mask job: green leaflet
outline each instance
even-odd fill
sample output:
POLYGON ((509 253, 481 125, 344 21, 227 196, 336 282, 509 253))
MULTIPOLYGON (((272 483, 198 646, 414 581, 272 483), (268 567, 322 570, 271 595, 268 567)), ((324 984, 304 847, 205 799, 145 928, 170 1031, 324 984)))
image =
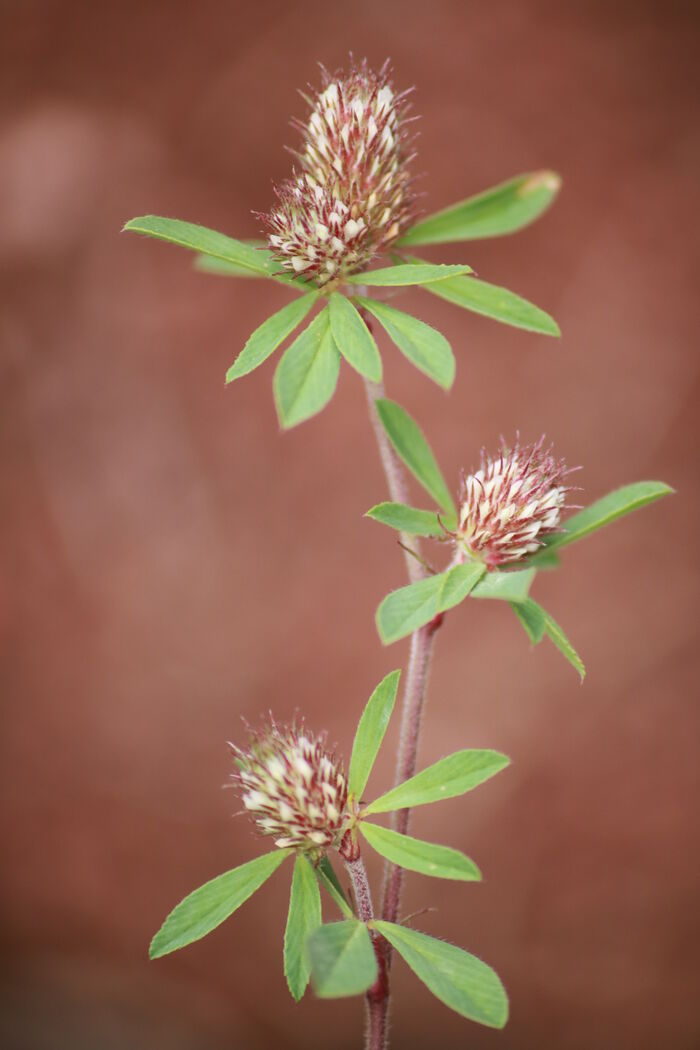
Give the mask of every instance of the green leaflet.
POLYGON ((581 659, 562 629, 546 610, 532 599, 528 598, 525 602, 517 603, 511 602, 511 607, 531 640, 535 644, 539 643, 546 634, 580 675, 582 682, 585 676, 585 667, 581 659))
POLYGON ((369 699, 361 716, 354 739, 348 777, 348 791, 360 799, 363 793, 386 731, 394 707, 401 671, 397 670, 387 675, 375 689, 369 699))
POLYGON ((331 330, 337 348, 350 365, 362 375, 374 382, 380 382, 382 377, 382 363, 376 344, 367 326, 352 302, 342 295, 336 292, 330 296, 329 306, 331 330))
POLYGON ((235 265, 262 276, 273 277, 274 264, 271 254, 265 249, 260 249, 229 237, 219 232, 191 223, 169 218, 148 215, 132 219, 126 223, 122 230, 139 233, 176 244, 235 265))
POLYGON ((449 389, 453 384, 456 368, 454 356, 448 342, 442 334, 425 323, 410 315, 378 301, 358 296, 357 300, 367 312, 371 313, 379 322, 400 351, 420 370, 444 389, 449 389))
POLYGON ((440 760, 378 798, 363 810, 363 816, 375 813, 388 812, 408 808, 462 795, 496 774, 508 765, 510 761, 507 756, 493 750, 477 749, 465 749, 452 754, 440 760))
MULTIPOLYGON (((432 536, 442 536, 443 532, 438 516, 435 512, 418 509, 394 502, 385 502, 375 506, 368 511, 365 516, 399 531, 409 535, 432 536)), ((446 519, 445 524, 448 528, 453 522, 446 519)))
POLYGON ((535 568, 511 571, 493 571, 486 573, 472 591, 472 596, 476 598, 506 600, 512 602, 525 601, 536 572, 535 568))
POLYGON ((375 921, 373 925, 389 942, 429 990, 447 1006, 466 1018, 494 1028, 503 1028, 508 1018, 508 997, 496 972, 476 957, 457 947, 410 928, 383 921, 375 921))
MULTIPOLYGON (((546 542, 546 551, 563 547, 579 540, 619 518, 675 491, 669 486, 659 481, 640 481, 620 488, 610 493, 573 516, 562 524, 563 531, 548 538, 546 542)), ((532 560, 533 565, 541 555, 536 553, 532 560)))
POLYGON ((390 644, 408 635, 433 620, 438 614, 446 611, 463 601, 486 571, 482 563, 468 562, 410 584, 388 594, 381 602, 376 613, 377 630, 384 645, 390 644))
POLYGON ((424 285, 473 272, 472 267, 465 265, 431 264, 418 260, 414 263, 392 266, 356 274, 347 278, 348 283, 363 286, 395 286, 424 285))
POLYGON ((425 842, 362 820, 359 826, 362 834, 373 848, 392 863, 406 869, 434 877, 464 881, 477 881, 481 879, 481 873, 475 863, 458 850, 444 846, 425 842))
POLYGON ((284 940, 284 972, 291 995, 297 1002, 302 998, 308 985, 311 969, 306 948, 306 940, 321 924, 321 903, 319 887, 311 862, 303 854, 297 854, 291 887, 289 908, 284 940))
POLYGON ((149 956, 154 959, 183 947, 203 937, 222 923, 262 885, 284 861, 291 851, 287 849, 276 849, 209 881, 185 897, 171 912, 151 942, 149 956))
POLYGON ((354 913, 347 900, 341 885, 327 855, 326 855, 315 865, 314 870, 318 882, 323 886, 334 901, 341 912, 347 918, 354 918, 354 913))
POLYGON ((336 388, 339 372, 340 358, 331 333, 327 307, 313 319, 285 352, 276 369, 273 384, 276 405, 281 425, 286 428, 296 425, 318 413, 330 400, 336 388))
POLYGON ((497 321, 531 332, 558 337, 561 333, 558 325, 545 311, 507 289, 494 285, 473 277, 456 277, 438 283, 424 286, 428 292, 456 305, 497 321))
POLYGON ((369 933, 365 924, 354 918, 343 921, 325 924, 317 929, 310 937, 307 943, 311 966, 311 978, 315 993, 321 998, 337 998, 361 994, 373 985, 378 975, 377 961, 369 933))
POLYGON ((395 243, 399 246, 441 243, 499 236, 517 231, 534 221, 553 201, 561 185, 561 178, 552 171, 540 171, 518 176, 449 207, 420 221, 395 243))
POLYGON ((528 597, 525 601, 509 603, 513 611, 533 644, 539 643, 544 636, 546 623, 543 611, 539 605, 528 597))
POLYGON ((251 372, 264 362, 297 327, 312 308, 318 297, 316 292, 312 292, 290 303, 269 317, 250 336, 243 349, 226 373, 226 384, 238 378, 251 372))
POLYGON ((377 399, 376 406, 380 421, 397 454, 418 481, 439 506, 450 515, 452 520, 456 520, 457 512, 452 497, 431 450, 419 427, 406 411, 400 405, 388 399, 377 399))

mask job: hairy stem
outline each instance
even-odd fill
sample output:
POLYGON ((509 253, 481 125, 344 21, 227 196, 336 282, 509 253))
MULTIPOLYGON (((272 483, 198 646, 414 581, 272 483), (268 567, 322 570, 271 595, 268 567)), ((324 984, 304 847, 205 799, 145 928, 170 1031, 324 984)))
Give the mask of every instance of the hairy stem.
MULTIPOLYGON (((442 621, 442 615, 412 634, 409 660, 402 702, 402 714, 395 783, 399 784, 414 775, 416 767, 422 716, 425 700, 435 633, 442 621)), ((408 504, 408 491, 405 471, 382 426, 375 401, 384 396, 383 385, 365 381, 370 416, 392 500, 408 504)), ((385 871, 381 918, 394 923, 398 920, 404 872, 401 867, 387 862, 385 871)), ((383 1050, 387 1045, 389 1005, 390 1001, 389 974, 392 957, 392 947, 384 940, 380 940, 379 945, 383 968, 380 972, 383 978, 384 995, 375 1006, 381 1018, 375 1022, 383 1034, 384 1042, 377 1045, 383 1050)), ((423 564, 405 551, 409 579, 413 582, 426 576, 423 564)), ((392 814, 392 826, 398 831, 405 834, 409 823, 410 811, 405 809, 392 814)), ((408 537, 401 534, 402 543, 419 553, 419 547, 415 537, 408 537)))
MULTIPOLYGON (((365 1050, 384 1050, 387 1045, 387 1030, 388 1012, 387 1008, 389 993, 386 955, 382 947, 383 943, 375 931, 370 930, 378 966, 377 982, 366 992, 367 1025, 366 1023, 365 1050)), ((351 879, 358 917, 365 923, 370 922, 374 917, 371 893, 363 861, 359 855, 354 860, 345 859, 344 863, 351 879)))

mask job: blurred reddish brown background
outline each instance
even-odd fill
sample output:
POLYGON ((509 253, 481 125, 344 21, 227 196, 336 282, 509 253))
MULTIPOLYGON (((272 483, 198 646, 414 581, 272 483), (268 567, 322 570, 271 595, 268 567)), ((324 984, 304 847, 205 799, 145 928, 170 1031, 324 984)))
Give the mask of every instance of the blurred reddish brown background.
MULTIPOLYGON (((279 434, 271 394, 271 365, 225 390, 222 377, 247 336, 285 296, 279 288, 198 276, 185 252, 118 233, 126 218, 149 211, 195 220, 244 237, 258 234, 251 210, 270 206, 272 182, 288 172, 289 117, 304 111, 295 89, 316 78, 315 62, 340 65, 350 49, 378 64, 390 54, 399 87, 415 84, 425 208, 433 210, 521 171, 552 166, 565 177, 561 199, 542 221, 515 237, 454 247, 434 256, 465 262, 551 311, 565 332, 561 343, 507 329, 415 292, 406 304, 447 333, 458 355, 458 381, 447 397, 385 347, 388 391, 419 417, 451 477, 501 434, 550 435, 569 462, 582 464, 587 501, 626 481, 660 476, 679 493, 568 552, 562 572, 540 578, 536 591, 575 640, 590 672, 584 686, 549 644, 532 653, 514 618, 497 603, 464 607, 449 617, 439 640, 421 761, 428 763, 459 745, 494 746, 512 755, 513 768, 466 799, 415 815, 414 831, 463 848, 480 862, 486 881, 470 887, 410 878, 405 911, 438 904, 421 925, 476 952, 497 967, 512 994, 512 1020, 503 1034, 480 1029, 450 1014, 397 964, 394 1033, 397 1048, 689 1048, 699 1046, 697 936, 698 845, 693 826, 697 739, 697 493, 694 489, 697 403, 697 7, 676 3, 357 3, 5 2, 0 4, 0 337, 2 348, 2 842, 2 1046, 9 1050, 357 1048, 361 1039, 361 1002, 292 1004, 285 991, 279 954, 289 880, 284 871, 207 941, 153 965, 146 961, 146 944, 168 909, 194 885, 252 856, 259 848, 247 822, 233 819, 225 740, 240 733, 240 718, 271 708, 283 719, 300 707, 347 755, 359 709, 380 675, 405 662, 406 646, 381 650, 371 618, 378 598, 403 580, 403 562, 390 534, 361 517, 385 493, 358 380, 346 369, 331 409, 290 434, 279 434)), ((387 746, 374 777, 377 790, 389 785, 393 758, 387 746)))

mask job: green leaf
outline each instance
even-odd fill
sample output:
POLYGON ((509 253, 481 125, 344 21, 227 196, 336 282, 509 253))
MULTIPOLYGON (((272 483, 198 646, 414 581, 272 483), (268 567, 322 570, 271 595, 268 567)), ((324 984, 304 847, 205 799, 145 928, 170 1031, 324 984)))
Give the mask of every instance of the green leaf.
POLYGON ((393 811, 408 808, 462 795, 496 774, 508 765, 510 761, 508 757, 496 751, 479 749, 475 750, 465 749, 452 754, 440 760, 378 798, 363 810, 363 815, 393 811))
POLYGON ((438 515, 434 512, 419 509, 395 502, 384 502, 375 506, 368 511, 365 516, 399 531, 410 535, 431 536, 442 536, 443 534, 438 515))
POLYGON ((273 276, 274 263, 270 252, 236 240, 216 231, 187 222, 156 216, 142 216, 131 220, 124 225, 123 230, 139 233, 176 244, 235 265, 263 276, 273 276))
POLYGON ((561 332, 556 322, 544 311, 523 298, 508 290, 473 277, 456 277, 426 287, 426 291, 461 307, 503 323, 532 332, 552 336, 560 336, 561 332))
POLYGON ((267 359, 301 322, 311 309, 318 298, 317 293, 312 293, 293 301, 271 316, 249 337, 243 349, 226 373, 226 384, 254 370, 267 359))
POLYGON ((303 996, 308 984, 311 970, 306 945, 307 938, 321 925, 321 903, 319 887, 312 865, 308 859, 301 854, 297 854, 291 888, 289 908, 284 940, 284 972, 290 992, 295 1001, 299 1001, 303 996))
POLYGON ((469 198, 430 216, 413 226, 396 244, 400 246, 439 243, 494 237, 514 232, 528 225, 547 209, 556 196, 561 184, 560 176, 550 171, 540 171, 519 176, 469 198))
POLYGON ((354 739, 348 777, 348 790, 359 799, 363 793, 386 731, 395 703, 401 670, 395 670, 387 675, 377 686, 370 697, 361 716, 354 739))
POLYGON ((375 402, 381 423, 397 454, 418 481, 439 506, 456 519, 457 511, 452 497, 431 450, 418 425, 400 405, 388 399, 379 399, 375 402))
POLYGON ((392 266, 352 275, 347 278, 347 283, 363 286, 397 286, 422 285, 436 282, 473 272, 471 267, 466 265, 431 264, 420 261, 415 263, 392 266))
POLYGON ((222 923, 262 885, 282 863, 291 851, 287 849, 276 849, 219 876, 201 886, 182 900, 167 917, 164 923, 151 942, 149 953, 151 959, 157 958, 183 947, 203 937, 222 923))
POLYGON ((533 644, 539 643, 544 636, 546 623, 543 611, 538 604, 528 597, 525 601, 519 602, 510 602, 511 607, 527 634, 533 644))
POLYGON ((384 303, 358 296, 358 302, 377 319, 400 351, 420 370, 444 389, 449 389, 453 384, 456 368, 454 356, 449 343, 442 334, 416 318, 384 303))
MULTIPOLYGON (((664 496, 675 492, 672 488, 664 483, 656 481, 642 481, 625 486, 610 493, 564 522, 562 527, 564 531, 549 538, 546 542, 547 549, 558 549, 577 541, 617 519, 649 504, 664 496)), ((533 561, 540 555, 535 555, 533 561)))
POLYGON ((481 563, 467 562, 441 573, 415 582, 390 593, 381 601, 376 614, 377 629, 383 644, 390 644, 412 633, 432 620, 440 613, 444 612, 463 601, 486 571, 481 563))
POLYGON ((362 375, 374 382, 380 382, 382 377, 382 365, 380 355, 373 337, 356 308, 346 297, 338 293, 332 293, 329 303, 331 329, 336 346, 352 367, 362 375))
POLYGON ((534 567, 522 570, 508 571, 492 571, 485 574, 471 593, 474 598, 506 600, 512 602, 521 602, 527 599, 529 590, 536 573, 534 567))
POLYGON ((330 400, 336 388, 339 372, 340 358, 331 333, 327 307, 312 320, 310 324, 294 341, 281 358, 275 373, 273 385, 279 419, 283 427, 289 428, 317 414, 330 400))
POLYGON ((323 925, 310 936, 307 943, 312 968, 311 977, 315 993, 321 998, 337 998, 361 994, 374 984, 379 974, 375 953, 367 927, 360 920, 353 919, 323 925))
POLYGON ((564 656, 579 674, 582 682, 585 677, 585 667, 581 659, 561 628, 554 620, 549 613, 540 606, 537 606, 545 621, 545 631, 547 635, 564 656))
POLYGON ((342 914, 348 918, 354 918, 354 913, 348 902, 342 887, 327 855, 325 855, 319 860, 314 869, 318 882, 323 885, 326 890, 337 905, 342 914))
POLYGON ((382 856, 402 868, 435 877, 463 881, 479 881, 482 876, 477 866, 465 855, 459 851, 445 846, 428 843, 362 820, 360 830, 370 845, 382 856))
POLYGON ((508 1018, 508 997, 500 979, 493 969, 476 957, 457 947, 410 928, 383 921, 375 921, 374 926, 390 943, 419 978, 439 1000, 464 1017, 493 1028, 503 1028, 508 1018))

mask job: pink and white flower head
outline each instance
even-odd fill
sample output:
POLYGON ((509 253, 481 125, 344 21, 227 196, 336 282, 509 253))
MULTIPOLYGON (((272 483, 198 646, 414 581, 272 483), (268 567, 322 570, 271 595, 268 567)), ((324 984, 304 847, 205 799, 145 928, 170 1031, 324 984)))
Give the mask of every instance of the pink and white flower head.
POLYGON ((345 830, 348 788, 346 780, 334 757, 325 750, 324 740, 296 727, 280 727, 272 720, 260 732, 252 733, 248 750, 243 750, 231 745, 238 769, 232 776, 239 790, 243 805, 262 832, 275 837, 275 845, 281 848, 290 847, 319 856, 329 848, 338 846, 345 830))
POLYGON ((302 171, 276 191, 279 203, 266 218, 269 246, 283 267, 320 285, 364 269, 376 253, 385 249, 405 229, 412 209, 411 177, 407 170, 406 93, 396 95, 389 79, 388 62, 376 74, 363 62, 346 73, 332 75, 322 68, 323 88, 314 98, 304 96, 311 110, 305 122, 294 122, 303 139, 301 150, 296 155, 302 171))
POLYGON ((482 560, 489 569, 517 561, 538 550, 546 536, 558 530, 568 488, 563 482, 567 472, 564 462, 555 458, 551 446, 545 449, 543 436, 537 443, 522 447, 518 440, 511 450, 502 442, 500 452, 493 458, 482 451, 480 470, 462 478, 458 529, 455 538, 461 550, 470 556, 482 560))

